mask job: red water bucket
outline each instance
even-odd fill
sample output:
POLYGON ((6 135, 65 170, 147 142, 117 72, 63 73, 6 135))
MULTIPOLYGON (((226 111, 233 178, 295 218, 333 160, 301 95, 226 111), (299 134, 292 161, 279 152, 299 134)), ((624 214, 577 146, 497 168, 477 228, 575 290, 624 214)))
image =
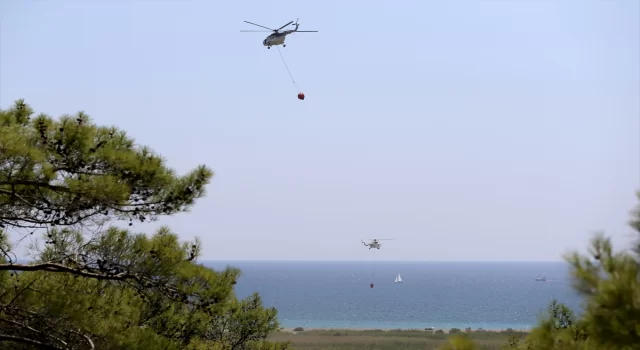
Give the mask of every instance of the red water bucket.
POLYGON ((370 285, 370 288, 374 288, 374 284, 372 282, 370 285))
POLYGON ((304 100, 305 96, 303 92, 300 92, 298 95, 298 99, 303 100, 304 100))

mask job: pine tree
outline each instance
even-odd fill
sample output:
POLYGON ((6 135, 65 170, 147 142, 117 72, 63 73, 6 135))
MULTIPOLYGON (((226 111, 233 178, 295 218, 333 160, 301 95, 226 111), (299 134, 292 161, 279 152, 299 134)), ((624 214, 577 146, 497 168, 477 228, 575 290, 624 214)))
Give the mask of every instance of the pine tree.
MULTIPOLYGON (((602 233, 598 233, 592 239, 588 255, 573 252, 565 257, 570 265, 574 289, 584 298, 584 308, 577 319, 567 307, 554 301, 550 306, 548 315, 532 332, 522 344, 514 344, 509 349, 544 350, 563 350, 567 349, 602 350, 614 349, 619 350, 627 350, 640 349, 640 244, 632 251, 614 252, 611 240, 602 233)), ((630 224, 640 236, 640 206, 633 213, 630 224)), ((640 200, 640 191, 637 196, 640 200)))
POLYGON ((279 329, 275 309, 263 307, 258 294, 239 301, 232 291, 241 271, 233 268, 217 271, 195 263, 201 251, 199 239, 184 243, 166 226, 151 236, 108 225, 112 220, 126 220, 130 224, 148 221, 188 210, 202 196, 214 173, 202 164, 183 176, 177 176, 150 147, 139 146, 119 128, 95 125, 83 112, 55 119, 42 114, 33 117, 33 110, 20 99, 12 108, 0 111, 0 349, 216 349, 283 348, 287 345, 264 342, 270 332, 279 329), (35 257, 29 264, 18 263, 13 248, 25 238, 44 238, 44 248, 37 245, 30 248, 35 257))

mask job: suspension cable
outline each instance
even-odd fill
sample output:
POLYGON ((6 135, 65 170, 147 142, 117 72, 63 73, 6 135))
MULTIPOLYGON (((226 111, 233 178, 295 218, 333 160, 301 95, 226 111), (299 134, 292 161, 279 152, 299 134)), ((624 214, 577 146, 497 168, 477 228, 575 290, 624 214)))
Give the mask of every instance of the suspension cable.
POLYGON ((372 260, 371 262, 372 264, 372 277, 375 277, 375 262, 376 250, 374 247, 372 260))
POLYGON ((276 46, 284 64, 287 71, 293 83, 297 90, 299 90, 299 89, 292 75, 284 58, 279 48, 279 46, 276 46))

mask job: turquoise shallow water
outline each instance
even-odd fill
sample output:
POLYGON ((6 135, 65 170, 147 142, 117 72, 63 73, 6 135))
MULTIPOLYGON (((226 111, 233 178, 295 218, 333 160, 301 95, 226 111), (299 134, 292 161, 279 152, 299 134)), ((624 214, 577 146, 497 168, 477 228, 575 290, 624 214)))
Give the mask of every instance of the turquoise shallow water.
POLYGON ((241 261, 230 262, 208 261, 203 264, 219 269, 228 265, 240 268, 243 274, 236 286, 236 292, 240 298, 258 291, 266 305, 277 307, 282 327, 335 328, 441 328, 526 329, 535 324, 539 316, 554 298, 579 312, 580 298, 570 287, 567 265, 563 263, 534 263, 408 262, 285 262, 241 261), (405 283, 397 284, 393 281, 399 272, 405 283), (546 275, 547 282, 534 281, 538 275, 546 275), (374 283, 374 288, 370 288, 369 283, 374 283))

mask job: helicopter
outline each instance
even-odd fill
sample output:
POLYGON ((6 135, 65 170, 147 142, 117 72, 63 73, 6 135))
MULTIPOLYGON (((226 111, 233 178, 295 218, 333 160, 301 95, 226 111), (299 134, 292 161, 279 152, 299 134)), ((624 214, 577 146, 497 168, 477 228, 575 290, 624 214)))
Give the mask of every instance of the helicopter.
POLYGON ((373 240, 368 243, 367 243, 362 240, 361 240, 364 246, 368 246, 370 250, 371 249, 380 249, 381 243, 378 241, 385 240, 394 240, 392 239, 373 239, 373 240))
MULTIPOLYGON (((286 36, 293 33, 298 32, 319 32, 317 31, 302 31, 298 30, 299 24, 298 25, 298 18, 295 23, 292 21, 288 23, 277 29, 273 29, 257 24, 251 22, 245 21, 243 22, 257 26, 268 29, 274 33, 266 37, 263 41, 263 45, 269 49, 272 47, 270 46, 281 45, 286 48, 286 44, 284 44, 286 36), (280 32, 283 28, 293 23, 295 30, 287 30, 280 32)), ((265 32, 267 31, 261 30, 241 30, 241 32, 265 32)))

